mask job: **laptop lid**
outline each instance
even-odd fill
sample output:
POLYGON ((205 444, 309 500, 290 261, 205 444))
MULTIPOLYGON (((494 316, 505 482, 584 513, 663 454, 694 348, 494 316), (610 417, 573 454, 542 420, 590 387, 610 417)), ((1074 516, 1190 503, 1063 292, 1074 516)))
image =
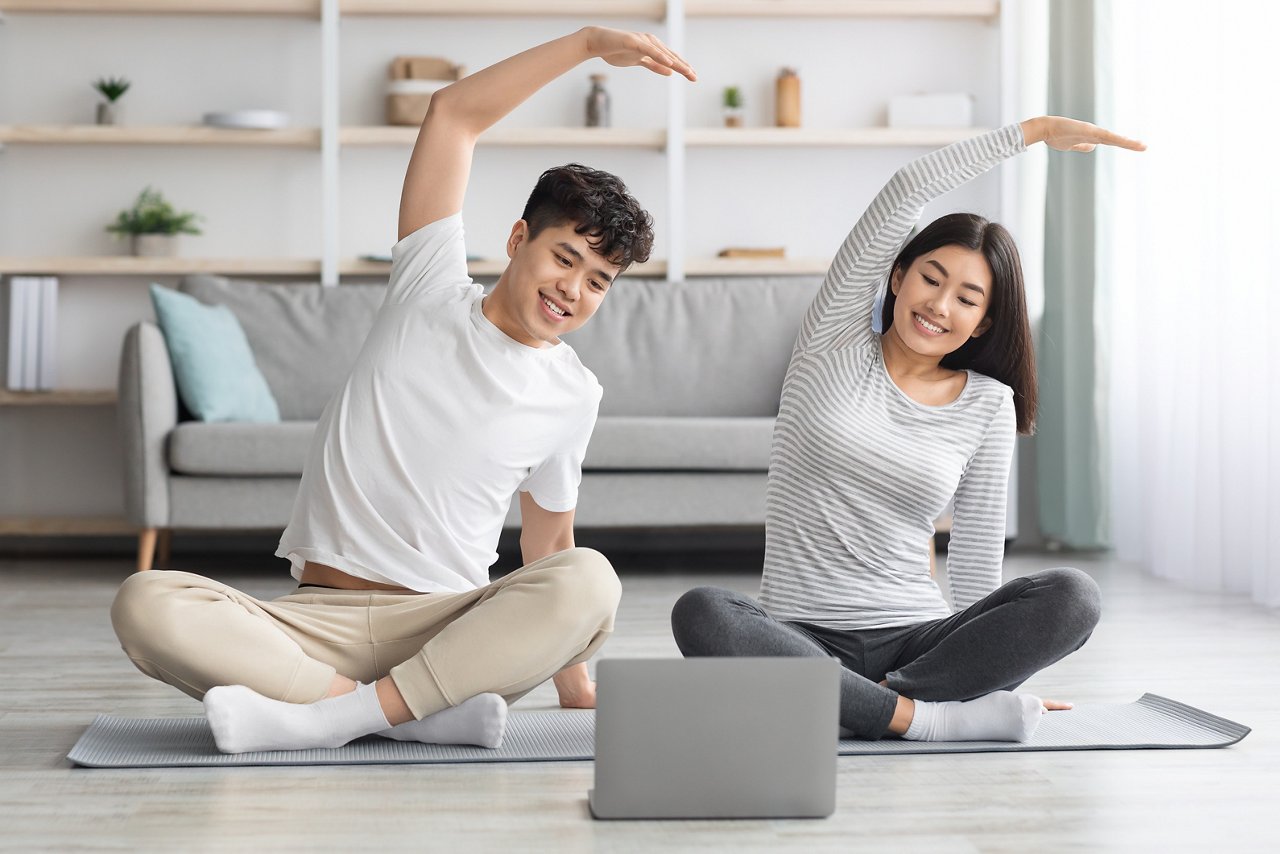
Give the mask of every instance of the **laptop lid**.
POLYGON ((595 786, 590 798, 592 813, 599 818, 707 818, 826 817, 834 811, 838 731, 839 664, 831 658, 696 658, 640 660, 604 659, 597 665, 597 692, 595 786))

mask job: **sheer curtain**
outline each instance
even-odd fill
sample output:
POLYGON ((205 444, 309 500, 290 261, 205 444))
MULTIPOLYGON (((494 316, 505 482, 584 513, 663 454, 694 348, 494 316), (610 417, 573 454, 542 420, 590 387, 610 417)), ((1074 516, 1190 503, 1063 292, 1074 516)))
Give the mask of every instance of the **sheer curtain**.
POLYGON ((1277 86, 1273 41, 1280 26, 1276 3, 1170 3, 1159 0, 1114 0, 1102 4, 1098 21, 1099 121, 1122 133, 1144 139, 1150 147, 1147 153, 1106 152, 1099 160, 1099 339, 1108 380, 1112 533, 1118 556, 1140 562, 1155 574, 1192 588, 1243 593, 1268 606, 1280 606, 1280 249, 1279 184, 1273 113, 1277 86))

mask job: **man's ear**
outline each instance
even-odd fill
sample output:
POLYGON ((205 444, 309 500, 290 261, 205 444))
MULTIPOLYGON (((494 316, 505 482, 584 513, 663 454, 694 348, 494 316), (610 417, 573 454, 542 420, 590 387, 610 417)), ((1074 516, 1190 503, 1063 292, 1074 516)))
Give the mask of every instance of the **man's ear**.
POLYGON ((975 329, 971 336, 973 338, 977 338, 984 334, 989 330, 993 323, 992 317, 986 315, 975 329))
POLYGON ((904 275, 903 269, 899 266, 894 268, 890 278, 890 282, 891 290, 895 297, 899 294, 904 275))
POLYGON ((509 258, 513 258, 519 246, 528 240, 528 223, 521 218, 513 224, 506 246, 506 251, 509 258))

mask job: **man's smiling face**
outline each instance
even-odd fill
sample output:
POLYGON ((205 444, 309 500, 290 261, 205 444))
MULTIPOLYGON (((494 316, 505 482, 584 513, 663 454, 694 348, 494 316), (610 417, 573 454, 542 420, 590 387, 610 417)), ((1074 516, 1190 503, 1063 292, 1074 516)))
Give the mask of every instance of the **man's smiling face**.
POLYGON ((619 265, 610 261, 593 250, 590 236, 576 233, 574 224, 547 226, 531 239, 527 223, 520 219, 513 227, 507 245, 510 263, 485 303, 485 315, 511 338, 533 348, 559 343, 559 336, 581 327, 596 312, 620 270, 619 265))

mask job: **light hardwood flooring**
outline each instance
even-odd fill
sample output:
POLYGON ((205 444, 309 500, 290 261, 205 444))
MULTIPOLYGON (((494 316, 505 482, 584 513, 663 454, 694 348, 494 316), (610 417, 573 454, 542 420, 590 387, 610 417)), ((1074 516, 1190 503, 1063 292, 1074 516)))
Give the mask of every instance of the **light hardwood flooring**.
MULTIPOLYGON (((826 821, 594 822, 584 800, 592 781, 591 763, 128 770, 91 770, 69 767, 64 755, 97 713, 149 716, 199 714, 198 703, 137 673, 120 652, 108 622, 108 604, 131 559, 0 558, 0 847, 9 850, 235 850, 634 851, 700 849, 835 851, 1280 851, 1280 615, 1231 596, 1183 591, 1100 557, 1030 555, 1010 558, 1009 577, 1068 562, 1090 572, 1104 590, 1104 620, 1087 646, 1024 686, 1051 698, 1126 703, 1148 691, 1169 696, 1254 727, 1252 735, 1230 749, 863 757, 840 758, 837 813, 826 821)), ((682 591, 705 582, 755 592, 759 557, 746 556, 739 570, 709 572, 707 555, 617 558, 625 592, 615 635, 602 651, 605 656, 677 655, 668 626, 669 607, 682 591)), ((277 560, 208 560, 195 568, 261 596, 281 595, 291 587, 277 560)), ((524 699, 517 708, 552 707, 555 693, 548 684, 524 699)))

